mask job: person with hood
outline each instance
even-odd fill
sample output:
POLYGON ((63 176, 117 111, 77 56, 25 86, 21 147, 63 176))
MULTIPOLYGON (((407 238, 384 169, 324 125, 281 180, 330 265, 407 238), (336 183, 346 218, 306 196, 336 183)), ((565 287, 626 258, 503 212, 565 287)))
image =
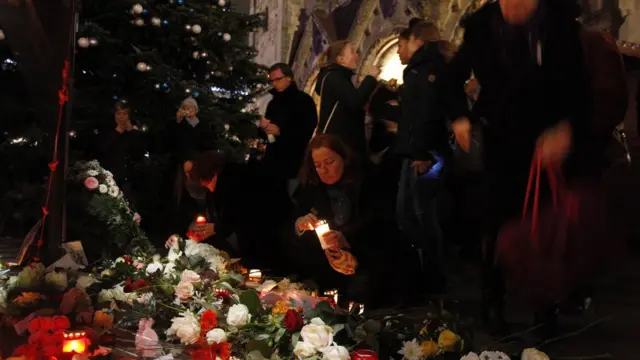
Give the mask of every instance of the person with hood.
POLYGON ((293 193, 306 148, 317 124, 317 113, 315 104, 311 96, 298 89, 293 79, 293 72, 287 64, 279 63, 272 66, 269 70, 269 76, 272 87, 271 93, 273 97, 267 107, 265 115, 260 124, 263 131, 268 136, 269 142, 262 162, 266 173, 272 175, 278 183, 278 187, 286 185, 289 195, 293 193))
POLYGON ((359 55, 355 45, 345 39, 333 43, 329 46, 321 58, 321 68, 316 82, 315 91, 320 97, 320 104, 319 121, 317 134, 331 134, 337 136, 349 146, 357 155, 361 159, 366 159, 368 151, 365 130, 365 108, 377 86, 377 78, 380 74, 380 68, 373 68, 369 75, 365 77, 357 89, 351 80, 359 64, 359 55))

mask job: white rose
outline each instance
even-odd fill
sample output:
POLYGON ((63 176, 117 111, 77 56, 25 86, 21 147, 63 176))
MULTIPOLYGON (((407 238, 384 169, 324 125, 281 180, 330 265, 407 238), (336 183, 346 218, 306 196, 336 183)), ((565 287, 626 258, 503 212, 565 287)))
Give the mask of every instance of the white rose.
POLYGON ((298 341, 294 349, 294 354, 300 359, 308 358, 313 356, 316 355, 316 350, 313 345, 310 344, 303 341, 298 341))
POLYGON ((231 306, 227 315, 227 323, 232 326, 237 327, 241 327, 250 322, 251 316, 247 307, 243 304, 237 304, 232 306, 231 306))
POLYGON ((333 343, 333 329, 325 324, 320 318, 313 318, 310 324, 304 326, 301 331, 301 336, 304 342, 311 344, 317 350, 325 348, 329 346, 333 343))
POLYGON ((187 345, 191 345, 196 343, 199 339, 201 330, 198 320, 193 313, 189 312, 183 312, 185 313, 180 313, 180 317, 173 318, 171 327, 167 330, 166 334, 170 336, 173 335, 179 338, 182 343, 187 345))
POLYGON ((51 272, 45 275, 45 283, 55 289, 55 290, 60 292, 65 290, 68 285, 68 281, 67 274, 63 272, 51 272))
POLYGON ((336 346, 334 345, 321 350, 323 354, 323 360, 350 360, 350 355, 348 351, 345 347, 341 346, 336 346))
POLYGON ((459 360, 480 360, 479 356, 475 353, 474 352, 470 352, 466 355, 464 356, 459 360))
POLYGON ((479 356, 480 359, 487 360, 510 360, 509 356, 502 352, 494 351, 483 351, 479 356))
POLYGON ((99 175, 99 172, 95 170, 88 170, 87 173, 88 176, 94 177, 99 175))
POLYGON ((110 196, 115 197, 117 197, 120 191, 118 187, 116 186, 110 186, 108 190, 110 196))
POLYGON ((108 187, 104 184, 100 184, 98 188, 99 192, 103 194, 107 193, 108 189, 108 187))
POLYGON ((118 263, 123 263, 125 262, 124 258, 120 257, 118 257, 115 261, 116 265, 118 263))
POLYGON ((212 344, 216 343, 217 344, 221 343, 226 342, 227 338, 226 334, 224 330, 219 328, 217 328, 210 330, 206 335, 206 337, 208 344, 212 344))
POLYGON ((158 262, 153 262, 149 264, 146 269, 146 273, 149 275, 151 275, 157 272, 158 271, 162 271, 163 269, 163 264, 158 262))
POLYGON ((529 348, 522 351, 521 360, 550 360, 550 359, 547 354, 536 349, 532 348, 529 348))
POLYGON ((78 288, 82 290, 85 290, 97 281, 93 276, 88 275, 79 276, 76 282, 76 288, 78 288))

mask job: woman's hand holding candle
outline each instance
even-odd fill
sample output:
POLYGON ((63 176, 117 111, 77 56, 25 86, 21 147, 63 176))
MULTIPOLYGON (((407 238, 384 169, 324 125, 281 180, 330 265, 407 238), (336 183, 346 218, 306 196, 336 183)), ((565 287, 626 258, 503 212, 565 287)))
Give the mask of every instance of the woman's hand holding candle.
POLYGON ((319 220, 315 215, 311 213, 297 219, 296 222, 296 228, 301 232, 306 231, 310 231, 314 230, 316 225, 319 221, 319 220))
POLYGON ((211 236, 215 235, 215 224, 211 223, 196 223, 194 230, 195 234, 199 237, 200 241, 208 238, 211 236))
POLYGON ((322 239, 325 245, 329 249, 337 249, 348 248, 349 245, 345 238, 343 234, 338 231, 332 230, 324 235, 322 239))

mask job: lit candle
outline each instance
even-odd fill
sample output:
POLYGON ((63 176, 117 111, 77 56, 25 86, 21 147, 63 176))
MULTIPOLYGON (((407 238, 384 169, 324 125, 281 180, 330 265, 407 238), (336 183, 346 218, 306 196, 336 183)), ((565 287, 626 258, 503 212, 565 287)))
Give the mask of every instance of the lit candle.
POLYGON ((257 281, 261 280, 262 277, 261 270, 257 269, 251 269, 248 276, 250 281, 257 281))
POLYGON ((323 240, 324 235, 330 231, 330 229, 329 225, 326 221, 322 220, 320 220, 316 225, 315 230, 319 240, 320 240, 323 250, 327 248, 326 244, 323 240))
POLYGON ((338 290, 329 290, 324 293, 325 296, 329 296, 333 298, 335 304, 337 305, 338 303, 338 296, 339 298, 338 290))
POLYGON ((200 225, 202 224, 206 224, 207 220, 206 221, 206 217, 202 216, 197 216, 196 220, 196 224, 200 225))
POLYGON ((85 332, 65 332, 63 336, 63 344, 62 353, 71 353, 84 354, 90 342, 86 336, 85 332))

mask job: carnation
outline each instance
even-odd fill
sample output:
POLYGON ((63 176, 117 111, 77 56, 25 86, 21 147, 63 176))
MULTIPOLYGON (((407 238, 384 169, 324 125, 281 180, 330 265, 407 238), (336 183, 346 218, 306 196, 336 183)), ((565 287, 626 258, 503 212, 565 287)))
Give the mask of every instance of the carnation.
POLYGON ((87 173, 88 176, 93 177, 98 176, 99 174, 99 172, 95 170, 88 170, 87 173))
POLYGON ((57 291, 64 291, 68 285, 68 281, 67 274, 63 272, 51 272, 45 275, 45 283, 53 288, 57 291))
POLYGON ((117 197, 120 192, 119 188, 118 187, 114 185, 115 186, 110 186, 108 190, 109 195, 113 197, 117 197))
POLYGON ((172 325, 166 332, 166 336, 176 336, 183 344, 190 345, 195 344, 199 339, 201 330, 199 322, 195 315, 192 312, 189 311, 180 313, 180 316, 172 319, 172 325))
POLYGON ((98 187, 98 189, 100 193, 104 194, 108 192, 108 188, 107 185, 104 184, 100 184, 98 187))

